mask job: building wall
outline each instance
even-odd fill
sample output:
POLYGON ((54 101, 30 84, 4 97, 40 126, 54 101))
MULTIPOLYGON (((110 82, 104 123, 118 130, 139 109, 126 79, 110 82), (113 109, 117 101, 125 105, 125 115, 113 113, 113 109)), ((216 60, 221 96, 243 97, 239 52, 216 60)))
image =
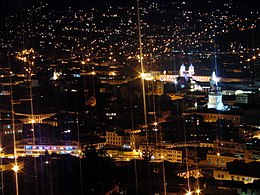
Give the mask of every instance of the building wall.
POLYGON ((130 139, 130 147, 133 149, 139 149, 139 146, 143 143, 145 142, 146 138, 145 136, 141 136, 138 134, 131 134, 130 139))
POLYGON ((237 159, 238 159, 242 160, 240 158, 231 156, 225 156, 214 154, 207 154, 207 165, 211 166, 220 167, 226 167, 226 163, 231 162, 237 159))
POLYGON ((254 180, 259 180, 260 178, 251 177, 242 175, 231 174, 226 170, 213 170, 213 177, 217 180, 227 180, 242 181, 246 184, 251 183, 253 183, 254 180))
POLYGON ((56 120, 42 120, 42 123, 45 124, 46 124, 56 127, 58 126, 58 121, 56 120))
POLYGON ((0 123, 0 130, 1 138, 0 136, 1 142, 1 147, 5 148, 5 152, 9 153, 13 153, 13 143, 14 145, 13 138, 13 134, 15 130, 16 140, 20 140, 23 139, 23 124, 19 121, 14 121, 14 130, 13 127, 12 120, 8 121, 5 121, 3 124, 1 120, 0 123))
POLYGON ((197 113, 198 115, 202 115, 204 118, 204 122, 215 122, 219 119, 224 119, 232 121, 232 122, 235 126, 239 126, 240 125, 242 121, 242 117, 239 115, 231 115, 225 114, 209 113, 197 113))
POLYGON ((78 145, 33 145, 27 144, 29 145, 17 145, 16 147, 17 155, 20 156, 37 156, 45 154, 45 153, 47 150, 49 154, 53 153, 60 154, 70 154, 75 156, 79 156, 80 155, 79 151, 80 149, 78 145))
POLYGON ((231 153, 239 152, 244 153, 246 148, 246 144, 244 143, 235 142, 229 141, 214 141, 213 145, 214 149, 217 149, 221 151, 221 152, 225 151, 223 152, 233 152, 231 153))
POLYGON ((111 132, 107 131, 106 134, 106 144, 111 145, 122 147, 123 145, 123 140, 124 142, 123 136, 120 136, 115 133, 116 132, 111 132))
POLYGON ((205 143, 200 143, 200 147, 206 147, 213 148, 213 143, 207 143, 203 142, 205 143))
POLYGON ((177 150, 173 150, 170 149, 166 150, 166 160, 170 161, 171 162, 175 162, 182 163, 182 151, 177 150))
POLYGON ((171 149, 161 148, 157 149, 155 145, 142 145, 141 144, 140 149, 141 154, 144 151, 148 151, 152 153, 152 157, 151 160, 166 160, 170 162, 175 162, 182 163, 182 152, 181 150, 177 150, 171 149))
POLYGON ((177 176, 182 177, 187 179, 187 178, 191 177, 198 178, 203 176, 202 174, 202 170, 200 169, 190 169, 190 170, 182 172, 177 173, 177 176))
POLYGON ((47 119, 55 115, 57 113, 43 114, 33 114, 35 115, 29 114, 15 113, 15 115, 21 116, 25 116, 25 118, 21 118, 20 120, 21 120, 23 124, 39 123, 43 123, 43 120, 46 119, 47 119))

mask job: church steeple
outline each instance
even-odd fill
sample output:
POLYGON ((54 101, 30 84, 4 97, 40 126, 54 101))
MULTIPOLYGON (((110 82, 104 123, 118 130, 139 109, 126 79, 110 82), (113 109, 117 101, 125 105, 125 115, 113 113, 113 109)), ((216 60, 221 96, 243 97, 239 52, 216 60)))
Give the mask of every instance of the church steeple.
POLYGON ((212 74, 210 82, 210 91, 213 92, 219 92, 220 91, 218 85, 219 79, 216 75, 215 71, 213 71, 212 74))
POLYGON ((184 64, 182 62, 182 64, 180 68, 180 76, 182 76, 183 77, 186 70, 186 68, 184 64))
POLYGON ((189 70, 189 75, 191 78, 194 74, 194 66, 191 64, 190 63, 189 70))
POLYGON ((224 106, 222 102, 222 94, 220 93, 220 89, 218 85, 219 79, 216 75, 215 70, 214 72, 213 70, 212 75, 210 82, 210 91, 208 97, 208 105, 207 103, 208 108, 213 108, 217 110, 223 110, 224 108, 224 106))

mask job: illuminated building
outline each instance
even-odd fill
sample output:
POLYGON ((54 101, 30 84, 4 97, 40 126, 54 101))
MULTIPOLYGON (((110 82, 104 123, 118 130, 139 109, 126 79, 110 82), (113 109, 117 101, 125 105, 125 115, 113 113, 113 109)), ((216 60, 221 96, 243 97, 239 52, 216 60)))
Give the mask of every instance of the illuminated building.
POLYGON ((153 161, 159 161, 166 160, 170 162, 181 163, 183 162, 183 155, 181 150, 177 150, 172 148, 168 148, 162 147, 157 148, 155 145, 151 144, 148 145, 144 144, 145 145, 140 145, 139 150, 140 150, 142 154, 142 152, 147 151, 151 153, 152 154, 151 159, 153 161))
POLYGON ((109 149, 108 151, 107 149, 107 152, 111 158, 118 160, 127 161, 134 159, 141 159, 141 155, 140 151, 136 150, 132 151, 116 150, 109 149))
POLYGON ((111 132, 113 131, 106 131, 106 144, 109 145, 117 146, 125 148, 130 148, 130 134, 127 133, 123 131, 111 132))
POLYGON ((207 163, 209 166, 218 167, 226 167, 227 163, 230 162, 234 161, 235 160, 240 160, 244 159, 244 154, 241 153, 240 155, 236 154, 238 155, 233 154, 223 153, 217 153, 215 154, 207 154, 207 163))
POLYGON ((193 76, 195 72, 194 71, 194 67, 191 63, 188 69, 187 71, 186 68, 184 64, 182 64, 180 68, 180 69, 179 73, 181 77, 188 77, 186 76, 191 77, 193 76))
POLYGON ((242 161, 235 161, 233 162, 227 163, 227 168, 225 169, 217 169, 213 170, 213 177, 217 180, 222 180, 226 181, 228 180, 244 182, 244 184, 247 184, 255 182, 256 180, 260 180, 260 175, 258 171, 255 170, 259 170, 260 163, 259 162, 255 162, 245 163, 242 161))
POLYGON ((21 118, 18 118, 21 120, 23 124, 42 123, 43 123, 44 118, 45 119, 47 119, 55 115, 57 113, 47 113, 37 114, 31 115, 33 114, 19 113, 14 113, 21 118))
MULTIPOLYGON (((200 115, 204 117, 204 122, 217 122, 217 120, 222 119, 228 120, 232 122, 235 126, 239 126, 244 120, 243 114, 230 111, 232 112, 224 112, 218 113, 217 111, 213 112, 210 112, 206 110, 204 111, 205 110, 198 111, 200 110, 196 111, 195 110, 194 114, 200 115)), ((189 115, 189 113, 185 113, 182 115, 189 115)))
POLYGON ((224 108, 224 104, 222 102, 222 95, 219 88, 218 83, 219 79, 216 76, 215 72, 213 71, 210 83, 210 92, 208 96, 208 105, 207 103, 208 108, 212 108, 218 110, 223 110, 224 108))
POLYGON ((179 72, 180 76, 182 76, 183 78, 185 71, 186 68, 183 63, 180 68, 180 74, 179 72))
POLYGON ((147 96, 148 95, 158 95, 160 96, 164 94, 164 83, 161 81, 145 81, 148 83, 146 91, 147 96))
POLYGON ((259 180, 260 178, 260 177, 254 177, 246 175, 232 174, 228 173, 230 172, 226 170, 213 170, 213 177, 217 180, 226 180, 243 181, 245 184, 252 183, 256 180, 259 180))
POLYGON ((178 171, 177 176, 182 177, 186 179, 190 177, 193 177, 197 179, 197 178, 202 177, 203 177, 202 173, 202 169, 201 168, 191 167, 190 167, 188 171, 186 170, 178 171))
POLYGON ((69 154, 75 156, 80 156, 79 151, 81 151, 81 149, 79 146, 78 142, 66 141, 61 142, 52 144, 53 143, 48 142, 44 143, 40 141, 37 139, 35 140, 36 144, 33 144, 32 139, 25 139, 17 142, 16 147, 16 149, 17 155, 22 157, 27 156, 39 157, 41 155, 45 155, 47 151, 49 155, 50 154, 54 153, 59 154, 69 154))
POLYGON ((189 76, 193 76, 195 72, 194 70, 194 66, 191 64, 190 63, 189 70, 189 76))

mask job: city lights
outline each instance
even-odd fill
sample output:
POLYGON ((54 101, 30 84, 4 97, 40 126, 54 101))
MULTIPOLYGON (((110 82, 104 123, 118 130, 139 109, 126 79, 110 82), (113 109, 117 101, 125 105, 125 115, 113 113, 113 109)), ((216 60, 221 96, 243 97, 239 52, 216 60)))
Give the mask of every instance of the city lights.
POLYGON ((259 23, 259 7, 256 0, 246 1, 241 0, 203 1, 168 1, 145 0, 127 1, 50 1, 35 2, 30 0, 1 0, 0 5, 1 16, 0 41, 0 142, 0 194, 121 194, 184 194, 188 195, 211 194, 224 194, 236 191, 249 194, 260 190, 256 184, 260 181, 260 157, 259 152, 260 62, 259 23))

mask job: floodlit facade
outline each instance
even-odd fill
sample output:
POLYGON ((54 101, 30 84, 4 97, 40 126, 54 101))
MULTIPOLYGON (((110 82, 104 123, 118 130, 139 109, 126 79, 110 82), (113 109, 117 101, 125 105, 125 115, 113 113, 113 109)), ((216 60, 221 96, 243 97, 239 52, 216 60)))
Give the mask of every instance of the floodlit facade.
POLYGON ((106 131, 106 144, 109 145, 117 146, 122 147, 130 148, 130 134, 127 134, 123 132, 116 132, 106 131))
POLYGON ((183 161, 182 151, 181 150, 177 150, 172 148, 158 148, 154 145, 150 144, 152 145, 141 145, 139 149, 141 149, 140 150, 142 154, 145 150, 146 151, 150 152, 151 156, 151 160, 155 161, 159 161, 166 160, 170 162, 175 162, 182 163, 183 161))
POLYGON ((190 168, 189 170, 179 171, 177 174, 177 176, 187 179, 187 178, 192 177, 196 178, 196 179, 200 177, 203 177, 202 173, 202 169, 198 168, 190 168))
POLYGON ((47 119, 55 115, 57 113, 51 113, 35 114, 31 114, 19 113, 15 113, 15 115, 19 116, 23 116, 20 118, 19 118, 22 122, 24 124, 39 123, 43 123, 43 120, 46 119, 47 119))
POLYGON ((220 167, 226 167, 226 164, 229 162, 231 162, 235 160, 241 160, 245 158, 242 156, 229 155, 225 155, 218 153, 216 154, 207 154, 207 165, 211 166, 220 167))
POLYGON ((222 110, 224 109, 224 105, 222 101, 222 95, 218 86, 218 84, 219 78, 217 78, 216 73, 213 71, 210 83, 210 92, 208 96, 208 108, 212 108, 218 110, 222 110))
POLYGON ((44 145, 44 144, 39 145, 25 144, 21 144, 23 145, 18 144, 16 147, 17 156, 23 157, 25 156, 40 157, 38 156, 43 155, 47 152, 50 154, 54 153, 59 154, 69 154, 75 156, 80 156, 80 147, 77 145, 52 145, 48 144, 44 145))
POLYGON ((223 119, 232 121, 232 122, 235 126, 239 126, 243 120, 243 116, 239 115, 232 114, 220 113, 216 113, 202 112, 198 112, 195 114, 202 115, 204 118, 204 122, 215 122, 219 119, 223 119))
POLYGON ((234 174, 230 174, 228 170, 213 170, 213 177, 217 180, 228 180, 239 181, 243 181, 245 184, 252 183, 256 180, 259 180, 260 178, 260 177, 253 177, 245 175, 234 174))

